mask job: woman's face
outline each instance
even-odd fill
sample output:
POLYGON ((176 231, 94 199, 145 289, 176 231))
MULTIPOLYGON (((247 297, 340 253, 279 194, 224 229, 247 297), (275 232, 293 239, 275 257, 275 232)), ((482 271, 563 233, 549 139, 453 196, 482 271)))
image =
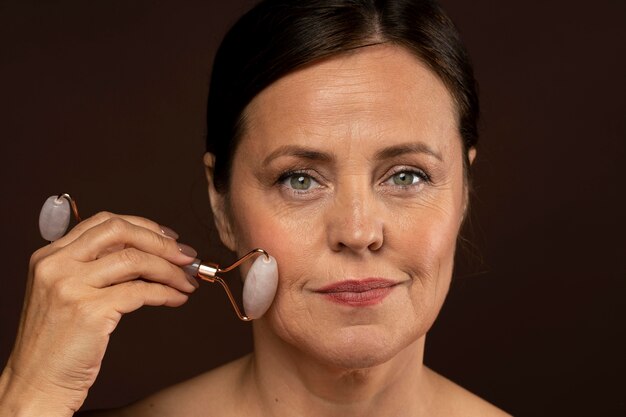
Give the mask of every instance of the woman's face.
POLYGON ((413 55, 400 47, 381 45, 363 48, 307 67, 278 80, 253 99, 246 111, 246 131, 235 153, 228 196, 217 206, 227 220, 221 231, 225 243, 240 254, 258 246, 265 249, 278 260, 279 286, 273 305, 263 318, 263 326, 296 348, 326 362, 348 368, 363 368, 384 362, 426 333, 437 315, 448 290, 452 272, 455 244, 466 203, 462 148, 452 98, 439 78, 413 55))

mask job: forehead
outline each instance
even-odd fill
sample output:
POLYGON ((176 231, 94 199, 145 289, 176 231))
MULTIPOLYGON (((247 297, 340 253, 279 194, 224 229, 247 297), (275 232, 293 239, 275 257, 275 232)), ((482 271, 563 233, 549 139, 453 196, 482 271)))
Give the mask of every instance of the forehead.
POLYGON ((246 110, 246 129, 240 145, 246 142, 255 147, 271 147, 293 142, 309 145, 323 145, 336 147, 348 142, 353 145, 355 140, 368 145, 374 138, 376 143, 394 141, 426 141, 444 153, 456 142, 460 146, 455 110, 452 98, 444 84, 429 68, 410 52, 401 47, 384 44, 362 48, 312 64, 287 75, 271 85, 254 98, 246 110))

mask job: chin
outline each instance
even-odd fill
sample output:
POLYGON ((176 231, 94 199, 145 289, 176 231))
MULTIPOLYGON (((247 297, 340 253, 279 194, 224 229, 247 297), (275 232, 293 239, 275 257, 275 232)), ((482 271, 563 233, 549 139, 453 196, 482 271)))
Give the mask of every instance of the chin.
POLYGON ((353 370, 371 368, 382 364, 390 360, 410 344, 417 340, 420 335, 407 329, 399 332, 380 325, 357 325, 318 333, 318 337, 308 345, 308 350, 321 362, 331 366, 347 370, 353 370))
POLYGON ((287 297, 277 297, 264 323, 266 332, 274 334, 281 343, 285 343, 292 348, 323 366, 340 370, 361 370, 378 366, 391 360, 410 345, 414 343, 424 336, 434 321, 439 307, 421 298, 418 311, 413 307, 416 303, 404 296, 402 292, 397 292, 375 308, 364 308, 346 309, 316 297, 305 302, 295 303, 287 297))

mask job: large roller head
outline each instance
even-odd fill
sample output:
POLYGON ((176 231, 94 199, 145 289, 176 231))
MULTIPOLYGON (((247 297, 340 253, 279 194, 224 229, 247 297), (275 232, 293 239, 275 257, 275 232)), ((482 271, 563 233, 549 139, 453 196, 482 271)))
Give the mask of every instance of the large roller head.
POLYGON ((278 282, 278 274, 277 263, 274 257, 268 255, 268 257, 264 256, 260 256, 256 259, 248 272, 244 282, 243 293, 243 303, 245 312, 248 317, 252 319, 256 319, 262 316, 269 308, 275 296, 278 282))

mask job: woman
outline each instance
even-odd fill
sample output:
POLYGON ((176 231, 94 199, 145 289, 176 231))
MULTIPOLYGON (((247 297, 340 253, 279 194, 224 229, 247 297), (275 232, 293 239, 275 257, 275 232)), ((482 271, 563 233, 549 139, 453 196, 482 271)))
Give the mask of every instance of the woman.
MULTIPOLYGON (((222 242, 239 256, 258 246, 265 249, 279 261, 279 287, 270 311, 253 323, 255 353, 121 409, 94 415, 343 416, 502 415, 506 414, 422 365, 425 336, 439 312, 450 283, 457 236, 468 206, 469 168, 476 154, 478 104, 471 67, 452 23, 432 1, 272 0, 260 3, 234 26, 221 45, 214 64, 208 107, 208 153, 204 156, 210 201, 222 242)), ((181 269, 195 258, 195 250, 176 242, 176 233, 144 218, 101 213, 82 222, 60 240, 37 251, 32 258, 25 308, 15 348, 0 381, 1 407, 18 415, 71 416, 82 404, 97 375, 109 337, 123 314, 145 305, 181 306, 198 284, 181 269)))

